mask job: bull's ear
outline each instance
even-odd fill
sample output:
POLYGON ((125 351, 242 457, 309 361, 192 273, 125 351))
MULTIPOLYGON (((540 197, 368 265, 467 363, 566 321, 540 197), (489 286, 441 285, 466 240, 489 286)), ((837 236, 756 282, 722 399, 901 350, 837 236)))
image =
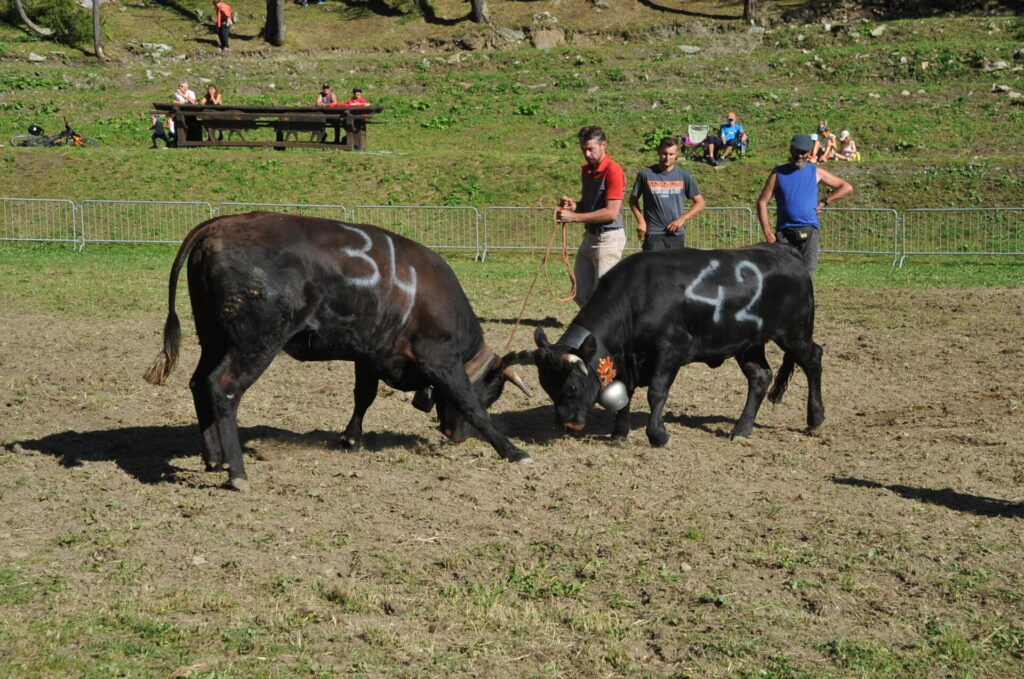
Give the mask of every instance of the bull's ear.
POLYGON ((538 347, 543 349, 548 347, 549 343, 547 339, 544 331, 542 327, 537 327, 534 334, 534 338, 536 343, 538 347))
POLYGON ((597 351, 597 345, 596 340, 592 334, 589 334, 582 342, 577 353, 585 362, 590 363, 597 351))

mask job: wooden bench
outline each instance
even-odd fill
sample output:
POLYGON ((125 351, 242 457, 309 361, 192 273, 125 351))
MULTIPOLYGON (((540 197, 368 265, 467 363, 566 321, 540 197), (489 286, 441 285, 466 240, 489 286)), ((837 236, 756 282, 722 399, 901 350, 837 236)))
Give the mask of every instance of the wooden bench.
POLYGON ((249 146, 272 147, 282 149, 292 147, 337 148, 345 150, 361 150, 366 148, 366 127, 373 116, 384 109, 379 106, 342 107, 210 106, 159 102, 154 104, 155 114, 172 116, 175 122, 178 146, 249 146), (245 133, 263 129, 273 129, 274 139, 260 139, 245 133), (299 141, 299 133, 310 133, 309 141, 299 141), (333 128, 333 139, 329 139, 328 128, 333 128))

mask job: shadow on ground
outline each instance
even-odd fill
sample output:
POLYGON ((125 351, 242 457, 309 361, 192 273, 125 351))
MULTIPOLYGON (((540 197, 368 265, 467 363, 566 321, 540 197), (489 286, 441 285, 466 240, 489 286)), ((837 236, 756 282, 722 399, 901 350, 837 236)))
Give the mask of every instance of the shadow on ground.
POLYGON ((679 14, 692 17, 709 19, 725 21, 742 19, 742 15, 736 15, 714 14, 690 11, 679 7, 670 7, 660 3, 649 0, 639 0, 640 3, 652 9, 669 13, 679 14))
POLYGON ((1016 503, 996 498, 960 493, 949 488, 941 489, 920 488, 896 484, 888 485, 869 480, 852 478, 834 478, 833 483, 863 488, 886 489, 907 499, 943 506, 956 511, 971 513, 979 515, 1012 518, 1024 518, 1024 503, 1016 503))
MULTIPOLYGON (((126 473, 143 483, 150 484, 176 482, 180 472, 187 471, 184 467, 174 465, 174 459, 200 455, 197 426, 185 426, 157 426, 133 427, 85 432, 68 431, 49 435, 40 439, 20 441, 4 445, 6 450, 17 453, 32 451, 51 456, 63 467, 75 467, 87 462, 112 461, 126 473)), ((274 427, 259 426, 239 429, 239 437, 247 454, 254 453, 247 443, 256 442, 304 447, 314 449, 339 449, 340 433, 317 430, 304 433, 297 433, 274 427)), ((399 447, 413 449, 426 443, 426 439, 416 435, 375 432, 364 435, 362 450, 372 452, 399 447)))

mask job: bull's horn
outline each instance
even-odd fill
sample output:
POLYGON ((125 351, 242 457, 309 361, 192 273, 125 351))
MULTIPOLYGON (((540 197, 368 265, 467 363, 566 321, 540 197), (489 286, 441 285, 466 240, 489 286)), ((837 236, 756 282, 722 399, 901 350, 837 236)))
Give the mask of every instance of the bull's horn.
POLYGON ((526 394, 527 396, 532 398, 533 395, 531 390, 527 386, 516 372, 511 367, 507 367, 502 370, 502 374, 505 379, 513 384, 526 394))
POLYGON ((574 366, 579 368, 583 373, 585 375, 589 374, 585 363, 582 358, 573 354, 565 354, 564 360, 570 367, 574 366))
POLYGON ((534 350, 520 350, 522 351, 508 353, 500 358, 500 366, 506 367, 516 365, 533 365, 535 362, 535 354, 534 350))

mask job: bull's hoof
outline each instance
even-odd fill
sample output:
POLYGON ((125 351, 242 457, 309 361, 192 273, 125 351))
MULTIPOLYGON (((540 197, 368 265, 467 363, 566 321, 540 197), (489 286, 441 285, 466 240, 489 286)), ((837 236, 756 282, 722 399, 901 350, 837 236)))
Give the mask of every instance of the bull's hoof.
POLYGON ((751 443, 749 436, 743 435, 731 435, 730 440, 734 443, 740 445, 744 445, 748 446, 752 444, 751 443))
POLYGON ((341 447, 347 450, 355 450, 359 448, 361 443, 359 439, 354 438, 347 435, 342 435, 339 442, 341 447))
POLYGON ((730 440, 743 439, 748 439, 752 432, 753 427, 742 427, 736 426, 731 432, 729 436, 730 440))
POLYGON ((516 449, 504 457, 506 461, 511 463, 528 464, 534 463, 532 457, 524 451, 516 449))
POLYGON ((652 432, 648 431, 648 437, 650 445, 654 447, 664 447, 669 441, 670 437, 667 431, 658 431, 652 432))
POLYGON ((250 489, 250 485, 247 479, 239 477, 234 477, 230 479, 230 485, 236 490, 247 493, 250 489))
POLYGON ((614 430, 611 434, 611 439, 616 440, 623 440, 627 439, 629 432, 628 428, 627 430, 614 430))

